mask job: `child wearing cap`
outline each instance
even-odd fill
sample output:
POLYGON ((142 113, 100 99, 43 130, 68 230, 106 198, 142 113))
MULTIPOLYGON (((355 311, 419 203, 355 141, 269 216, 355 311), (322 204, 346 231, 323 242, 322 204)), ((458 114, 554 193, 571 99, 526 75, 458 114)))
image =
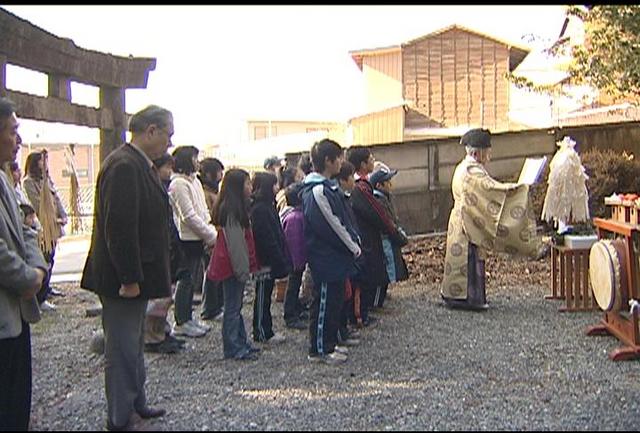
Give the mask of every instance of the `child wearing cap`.
MULTIPOLYGON (((391 170, 384 163, 379 163, 378 167, 370 176, 370 181, 374 189, 374 195, 387 212, 395 225, 396 231, 391 235, 383 234, 382 239, 386 269, 390 284, 408 279, 408 272, 406 264, 402 255, 401 248, 408 243, 408 239, 404 229, 400 226, 396 211, 392 201, 391 193, 392 185, 391 179, 397 174, 397 170, 391 170)), ((387 295, 388 285, 379 289, 374 300, 374 307, 381 308, 387 295)))

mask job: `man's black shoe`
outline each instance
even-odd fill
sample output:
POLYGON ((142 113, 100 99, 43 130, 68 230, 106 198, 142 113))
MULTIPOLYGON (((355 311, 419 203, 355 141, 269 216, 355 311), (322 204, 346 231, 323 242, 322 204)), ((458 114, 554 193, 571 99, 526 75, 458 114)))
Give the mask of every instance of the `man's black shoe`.
POLYGON ((173 343, 182 347, 184 347, 186 343, 186 341, 182 339, 177 338, 170 334, 166 334, 165 341, 167 341, 167 340, 173 343))
POLYGON ((110 421, 107 421, 106 426, 106 430, 109 431, 133 431, 133 424, 130 419, 124 426, 117 426, 113 425, 110 421))
POLYGON ((215 312, 203 312, 200 314, 200 318, 203 320, 214 320, 218 315, 222 313, 222 310, 219 310, 215 312))
POLYGON ((166 340, 159 343, 149 343, 145 344, 144 351, 150 353, 155 353, 168 354, 177 353, 183 348, 179 344, 166 340))
POLYGON ((141 418, 146 419, 161 417, 165 415, 167 410, 163 409, 153 408, 149 407, 145 407, 145 408, 136 411, 141 418))
POLYGON ((489 309, 489 305, 487 303, 481 304, 471 304, 464 302, 453 302, 445 300, 444 304, 447 308, 452 309, 471 311, 486 311, 489 309))
POLYGON ((300 320, 297 321, 288 323, 286 325, 287 329, 288 328, 300 330, 304 330, 308 328, 308 326, 300 320))

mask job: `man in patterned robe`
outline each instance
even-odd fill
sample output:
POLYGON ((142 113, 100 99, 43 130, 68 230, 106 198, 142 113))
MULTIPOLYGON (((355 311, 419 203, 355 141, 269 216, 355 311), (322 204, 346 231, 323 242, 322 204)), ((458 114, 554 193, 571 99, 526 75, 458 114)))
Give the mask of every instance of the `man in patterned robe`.
POLYGON ((484 259, 488 250, 536 257, 540 250, 540 239, 536 233, 535 216, 529 205, 528 192, 530 187, 524 184, 502 183, 495 180, 488 174, 484 166, 489 161, 491 148, 490 131, 482 129, 473 129, 462 135, 461 142, 465 147, 467 155, 457 166, 452 179, 452 190, 454 198, 454 207, 451 213, 448 226, 444 276, 441 291, 441 295, 447 307, 475 310, 486 310, 485 275, 484 259))

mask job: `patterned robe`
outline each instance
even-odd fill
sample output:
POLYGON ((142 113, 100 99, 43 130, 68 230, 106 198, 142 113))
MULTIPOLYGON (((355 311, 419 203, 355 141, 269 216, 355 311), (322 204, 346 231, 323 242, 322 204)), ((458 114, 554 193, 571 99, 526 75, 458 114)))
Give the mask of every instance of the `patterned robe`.
MULTIPOLYGON (((510 183, 502 183, 492 179, 483 166, 468 155, 456 168, 452 182, 452 188, 455 204, 450 216, 448 227, 444 277, 441 291, 442 297, 463 300, 467 298, 469 281, 467 277, 469 269, 477 269, 475 261, 484 259, 487 250, 532 256, 536 255, 540 246, 540 239, 536 233, 535 216, 529 204, 528 194, 529 186, 510 183), (469 255, 469 243, 478 246, 478 254, 469 255)), ((484 286, 484 275, 480 275, 482 286, 484 286)))

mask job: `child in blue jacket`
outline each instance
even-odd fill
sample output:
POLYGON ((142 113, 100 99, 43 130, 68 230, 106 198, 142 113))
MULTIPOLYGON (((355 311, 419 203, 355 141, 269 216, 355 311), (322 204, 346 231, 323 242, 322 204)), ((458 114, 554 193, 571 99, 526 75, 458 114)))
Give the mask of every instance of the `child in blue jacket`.
POLYGON ((347 361, 346 354, 335 352, 341 310, 344 302, 345 282, 354 269, 355 260, 361 253, 358 236, 347 215, 347 209, 336 182, 331 179, 339 173, 343 158, 343 151, 339 144, 329 139, 324 139, 314 144, 311 151, 314 171, 305 177, 302 192, 305 236, 307 256, 314 282, 313 297, 310 321, 310 337, 309 360, 333 364, 347 361))

